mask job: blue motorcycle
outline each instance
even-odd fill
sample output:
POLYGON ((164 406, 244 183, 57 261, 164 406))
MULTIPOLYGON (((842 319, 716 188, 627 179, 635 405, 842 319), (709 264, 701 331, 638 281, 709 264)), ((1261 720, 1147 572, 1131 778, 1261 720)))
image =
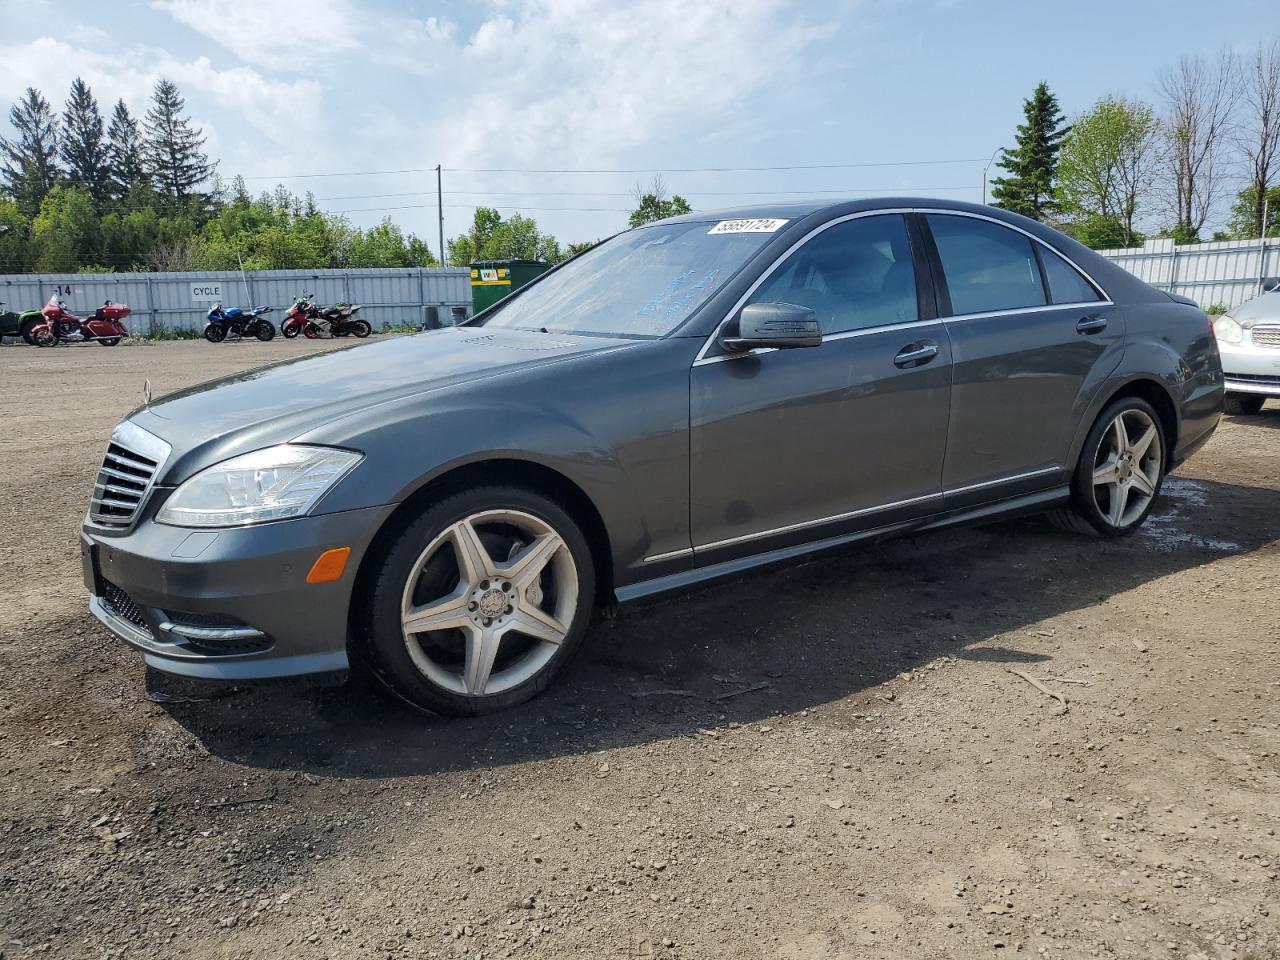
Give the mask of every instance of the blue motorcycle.
POLYGON ((230 335, 239 338, 254 337, 263 342, 271 341, 277 332, 274 324, 263 316, 272 310, 268 305, 250 309, 235 307, 224 310, 221 303, 215 303, 208 313, 206 325, 203 332, 205 339, 212 343, 221 343, 230 335))

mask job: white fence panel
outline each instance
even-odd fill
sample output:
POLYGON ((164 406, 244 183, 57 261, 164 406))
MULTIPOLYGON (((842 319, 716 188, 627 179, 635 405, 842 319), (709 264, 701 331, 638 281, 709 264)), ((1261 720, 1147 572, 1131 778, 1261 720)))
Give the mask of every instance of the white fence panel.
POLYGON ((447 324, 455 307, 470 316, 472 309, 469 269, 463 268, 377 268, 353 270, 296 270, 251 272, 217 271, 202 273, 137 273, 45 275, 0 275, 0 300, 10 309, 21 311, 41 307, 54 293, 62 297, 74 314, 86 315, 107 300, 130 305, 133 314, 125 321, 132 333, 146 335, 161 325, 170 329, 202 329, 211 302, 206 287, 221 285, 224 306, 269 305, 276 309, 272 317, 278 323, 295 298, 310 292, 321 305, 342 301, 363 304, 362 315, 376 328, 421 324, 428 307, 436 307, 440 321, 447 324))
POLYGON ((1097 251, 1141 279, 1163 290, 1191 298, 1205 308, 1218 304, 1232 308, 1259 295, 1267 278, 1280 277, 1280 239, 1211 242, 1179 246, 1168 239, 1150 240, 1142 247, 1097 251))

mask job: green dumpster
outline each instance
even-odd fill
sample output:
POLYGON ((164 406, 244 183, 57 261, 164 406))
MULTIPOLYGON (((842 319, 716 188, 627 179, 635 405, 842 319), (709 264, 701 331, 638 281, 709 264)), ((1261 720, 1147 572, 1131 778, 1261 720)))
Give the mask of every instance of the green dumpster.
POLYGON ((478 313, 540 275, 550 267, 547 263, 535 260, 510 259, 480 261, 470 264, 471 284, 474 313, 478 313))

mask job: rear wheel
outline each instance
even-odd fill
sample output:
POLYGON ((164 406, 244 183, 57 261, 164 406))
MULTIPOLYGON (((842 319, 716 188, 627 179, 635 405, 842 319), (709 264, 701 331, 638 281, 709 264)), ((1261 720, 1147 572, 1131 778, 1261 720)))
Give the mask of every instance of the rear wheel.
POLYGON ((19 332, 21 337, 28 345, 35 346, 36 341, 32 331, 35 326, 41 321, 38 319, 31 319, 22 324, 19 332))
POLYGON ((449 715, 471 716, 495 712, 532 698, 552 682, 582 643, 592 608, 595 585, 589 546, 575 522, 559 504, 534 492, 511 486, 488 486, 457 493, 432 505, 406 527, 384 555, 368 602, 363 633, 364 648, 376 673, 392 690, 415 705, 449 715))
POLYGON ((1058 525, 1071 531, 1109 537, 1123 536, 1138 528, 1146 519, 1160 490, 1165 470, 1165 438, 1158 414, 1145 400, 1127 396, 1111 404, 1098 418, 1086 439, 1072 482, 1070 506, 1051 513, 1051 519, 1058 525))
POLYGON ((308 339, 316 339, 320 338, 320 329, 316 324, 309 322, 303 328, 303 335, 308 339))
POLYGON ((1225 412, 1232 415, 1255 415, 1261 412, 1266 398, 1260 395, 1246 394, 1228 394, 1225 399, 1225 412))
POLYGON ((112 347, 118 345, 121 339, 120 337, 113 337, 109 338, 98 339, 98 343, 102 346, 107 347, 112 347))
POLYGON ((255 335, 260 342, 269 342, 274 338, 276 331, 274 325, 269 321, 263 320, 259 320, 256 325, 255 330, 255 335))
POLYGON ((367 338, 371 332, 371 325, 362 318, 349 322, 348 327, 351 334, 358 338, 367 338))

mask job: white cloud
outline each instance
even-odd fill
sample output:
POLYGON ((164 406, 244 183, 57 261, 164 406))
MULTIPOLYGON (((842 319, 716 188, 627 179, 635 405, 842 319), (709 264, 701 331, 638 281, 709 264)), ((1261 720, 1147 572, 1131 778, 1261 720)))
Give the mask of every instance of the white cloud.
POLYGON ((360 45, 355 37, 359 20, 345 0, 153 0, 152 7, 167 13, 176 20, 249 61, 285 63, 297 55, 309 61, 320 60, 331 51, 352 49, 360 45))
POLYGON ((498 5, 491 16, 460 41, 452 23, 421 21, 416 39, 425 40, 420 63, 456 81, 457 119, 447 120, 441 146, 454 163, 507 166, 580 164, 585 158, 601 161, 634 147, 709 135, 731 116, 746 113, 748 101, 770 83, 791 75, 818 31, 797 18, 796 6, 776 0, 704 0, 696 5, 672 0, 642 0, 624 5, 607 0, 516 0, 498 5))
MULTIPOLYGON (((116 100, 122 98, 139 118, 145 111, 156 80, 163 76, 174 80, 183 91, 207 95, 212 104, 242 116, 248 123, 280 144, 290 142, 299 126, 314 123, 320 108, 321 88, 314 80, 273 81, 246 65, 220 70, 205 56, 184 62, 159 49, 144 47, 128 47, 107 53, 79 47, 45 36, 26 44, 0 47, 0 102, 15 102, 33 80, 59 113, 73 77, 81 76, 92 89, 106 118, 116 100)), ((207 147, 211 153, 218 136, 211 122, 201 122, 210 141, 207 147)))

